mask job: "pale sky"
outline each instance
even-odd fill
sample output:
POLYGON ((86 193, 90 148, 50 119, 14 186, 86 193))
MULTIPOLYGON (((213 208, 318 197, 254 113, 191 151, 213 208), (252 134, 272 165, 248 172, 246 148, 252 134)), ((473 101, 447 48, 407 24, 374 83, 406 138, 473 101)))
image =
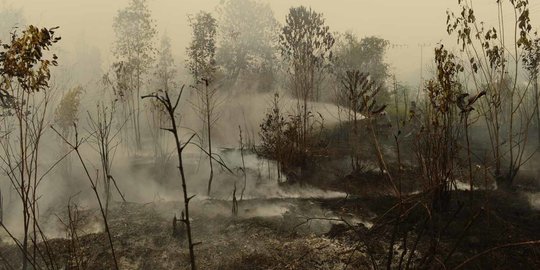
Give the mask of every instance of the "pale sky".
MULTIPOLYGON (((315 11, 323 13, 332 31, 352 31, 360 37, 374 35, 390 40, 391 43, 404 46, 388 51, 388 61, 399 80, 413 84, 420 68, 420 44, 424 44, 424 63, 429 64, 433 46, 442 40, 454 44, 454 40, 448 40, 445 28, 446 12, 449 8, 455 10, 457 6, 457 0, 265 0, 270 3, 278 21, 282 23, 290 7, 301 5, 311 6, 315 11)), ((113 19, 118 10, 126 6, 129 0, 4 0, 14 7, 22 9, 28 23, 44 26, 60 26, 59 32, 62 37, 62 49, 69 51, 80 41, 100 49, 105 66, 113 61, 111 51, 114 34, 112 27, 113 19)), ((166 31, 171 38, 174 52, 181 60, 190 38, 189 28, 187 24, 187 15, 196 13, 200 10, 214 11, 220 0, 149 0, 150 7, 160 32, 166 31)), ((497 16, 495 0, 475 0, 474 5, 478 18, 493 24, 497 16)), ((530 6, 534 19, 539 19, 540 11, 540 1, 533 0, 530 6)))

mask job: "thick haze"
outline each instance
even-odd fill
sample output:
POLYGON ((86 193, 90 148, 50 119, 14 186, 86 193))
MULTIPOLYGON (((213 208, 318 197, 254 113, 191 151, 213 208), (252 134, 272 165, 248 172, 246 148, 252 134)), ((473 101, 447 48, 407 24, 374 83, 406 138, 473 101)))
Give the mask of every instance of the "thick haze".
MULTIPOLYGON (((340 0, 336 1, 320 0, 267 0, 274 11, 276 19, 282 24, 290 7, 301 5, 311 6, 315 10, 323 13, 332 31, 352 31, 360 37, 374 35, 387 39, 395 46, 388 53, 388 61, 391 65, 391 71, 397 74, 398 79, 413 86, 417 85, 420 74, 421 53, 420 46, 424 46, 424 64, 430 64, 433 46, 447 37, 445 30, 446 11, 457 6, 457 0, 387 0, 383 1, 363 0, 340 0)), ((93 47, 99 49, 104 70, 113 62, 111 51, 114 34, 112 27, 114 17, 119 9, 127 6, 128 0, 7 0, 4 4, 22 10, 27 23, 42 26, 61 26, 60 34, 63 38, 61 45, 63 51, 69 53, 84 44, 83 49, 89 50, 93 47)), ((190 38, 187 15, 203 10, 214 12, 221 1, 217 0, 150 0, 150 7, 160 33, 166 32, 171 38, 178 66, 183 67, 183 55, 190 38)), ((473 1, 480 19, 490 23, 496 20, 496 6, 494 0, 473 1)), ((531 12, 534 18, 540 16, 540 2, 531 1, 531 12)))
POLYGON ((49 75, 46 63, 21 68, 18 59, 29 62, 16 45, 3 48, 9 52, 0 61, 4 77, 0 91, 0 268, 20 248, 22 265, 44 253, 51 260, 66 260, 64 269, 111 269, 89 263, 108 263, 109 248, 117 269, 179 269, 187 260, 187 246, 195 270, 195 252, 202 269, 340 269, 349 267, 356 252, 362 256, 351 269, 385 263, 389 267, 410 268, 455 268, 450 264, 464 260, 457 268, 483 255, 496 266, 501 261, 540 261, 540 180, 540 90, 535 62, 539 47, 517 42, 517 29, 540 31, 540 0, 528 0, 532 30, 522 9, 519 29, 509 0, 498 10, 497 0, 243 0, 220 10, 229 0, 0 0, 0 45, 9 43, 9 31, 22 31, 28 24, 43 28, 60 27, 49 38, 60 36, 61 40, 34 58, 59 59, 49 75), (447 32, 447 12, 460 13, 458 1, 466 1, 486 30, 495 27, 497 37, 486 36, 488 56, 474 57, 463 71, 459 67, 478 51, 459 51, 455 32, 450 38, 447 32), (306 38, 320 55, 307 55, 304 44, 297 45, 298 31, 282 31, 287 40, 275 45, 276 23, 267 10, 269 5, 281 29, 292 7, 306 6, 321 14, 337 41, 333 49, 326 29, 306 38), (187 19, 201 11, 210 12, 218 23, 203 13, 191 27, 187 19), (140 8, 137 13, 124 12, 131 2, 140 8), (435 64, 433 49, 444 45, 435 64), (508 46, 520 46, 526 54, 510 51, 508 46), (318 267, 296 266, 309 261, 318 267), (296 230, 305 225, 306 237, 296 230), (148 25, 148 9, 155 28, 148 25), (267 259, 272 265, 256 267, 267 259), (338 60, 328 61, 332 52, 338 60), (269 4, 262 8, 253 1, 269 4), (35 73, 40 67, 46 76, 35 73), (323 259, 313 257, 318 251, 323 259))

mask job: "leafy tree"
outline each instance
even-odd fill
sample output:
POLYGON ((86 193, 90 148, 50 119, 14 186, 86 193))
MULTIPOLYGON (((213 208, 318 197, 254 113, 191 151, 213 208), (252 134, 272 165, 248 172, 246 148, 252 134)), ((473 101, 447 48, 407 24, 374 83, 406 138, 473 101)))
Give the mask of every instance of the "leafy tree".
MULTIPOLYGON (((381 90, 381 86, 375 81, 370 79, 368 73, 363 73, 358 70, 347 70, 341 82, 341 98, 348 109, 348 119, 352 124, 352 133, 349 137, 351 154, 351 165, 354 172, 360 169, 359 150, 359 143, 361 140, 359 117, 361 115, 368 117, 376 112, 384 110, 385 106, 381 106, 376 103, 376 98, 381 90)), ((367 134, 361 134, 364 136, 367 134)))
POLYGON ((187 53, 188 59, 186 65, 193 77, 196 85, 205 81, 211 83, 213 82, 217 68, 215 56, 216 54, 216 44, 217 22, 215 18, 208 12, 201 11, 194 17, 188 18, 192 31, 192 40, 187 49, 187 53))
POLYGON ((529 129, 535 117, 535 111, 527 109, 525 97, 531 93, 530 88, 535 86, 536 61, 534 40, 535 36, 530 16, 530 6, 528 0, 510 0, 508 1, 497 1, 497 6, 500 13, 498 20, 498 26, 490 27, 480 20, 469 1, 458 1, 460 12, 455 14, 449 11, 447 15, 447 33, 456 39, 464 59, 460 59, 470 75, 470 80, 478 94, 486 91, 485 98, 479 100, 479 111, 485 123, 486 130, 489 134, 493 172, 499 188, 510 188, 519 171, 529 159, 525 145, 529 138, 529 129), (501 12, 506 4, 511 9, 513 14, 510 20, 501 12), (509 20, 512 27, 508 34, 506 24, 509 20), (508 43, 504 36, 513 36, 512 42, 508 43), (528 78, 528 82, 520 83, 523 78, 528 78))
POLYGON ((168 90, 174 86, 174 79, 176 70, 171 48, 171 43, 170 39, 167 35, 163 35, 161 39, 160 46, 158 50, 158 54, 156 63, 155 68, 155 82, 157 87, 164 90, 168 90))
POLYGON ((62 98, 55 111, 55 116, 54 114, 56 124, 60 127, 62 132, 65 137, 68 137, 69 133, 72 129, 73 124, 78 121, 78 116, 80 104, 80 97, 83 91, 82 86, 78 86, 69 90, 62 98))
POLYGON ((310 121, 308 128, 309 137, 307 143, 304 144, 302 133, 302 119, 301 115, 289 115, 285 118, 280 99, 279 94, 275 93, 269 108, 265 116, 260 125, 260 130, 259 134, 261 143, 258 150, 261 155, 276 162, 277 168, 277 179, 278 183, 282 182, 287 175, 292 177, 285 180, 289 181, 302 180, 297 178, 298 176, 302 177, 303 175, 296 175, 296 170, 301 169, 300 173, 303 174, 305 169, 318 157, 326 155, 327 152, 325 146, 327 142, 323 139, 324 120, 320 114, 318 118, 310 112, 308 114, 310 121), (316 134, 317 129, 320 133, 316 134))
POLYGON ((290 86, 293 96, 298 99, 297 108, 297 114, 301 119, 301 136, 304 147, 309 134, 307 134, 310 124, 308 123, 309 117, 308 101, 319 99, 319 94, 318 87, 322 73, 328 66, 328 60, 332 58, 332 50, 335 40, 324 20, 323 15, 303 6, 294 8, 291 8, 286 18, 286 23, 281 32, 279 39, 279 43, 281 54, 284 59, 288 64, 288 72, 290 76, 290 86))
POLYGON ((223 3, 218 10, 219 16, 219 46, 216 56, 218 63, 228 77, 234 82, 240 76, 244 75, 254 79, 257 84, 259 81, 259 88, 264 87, 268 90, 272 84, 275 62, 275 55, 278 33, 278 24, 268 3, 262 3, 252 0, 228 0, 223 3))
MULTIPOLYGON (((66 93, 62 97, 59 104, 58 104, 54 113, 54 121, 56 125, 60 128, 59 130, 66 139, 70 137, 73 125, 78 122, 78 117, 80 106, 80 97, 84 90, 83 90, 82 86, 78 86, 71 89, 66 93)), ((67 176, 71 173, 71 160, 66 156, 63 173, 67 176)), ((61 157, 67 154, 69 150, 64 146, 66 145, 62 143, 61 157)))
POLYGON ((214 171, 212 156, 212 127, 218 119, 216 109, 218 105, 218 95, 217 88, 214 84, 217 69, 215 57, 216 49, 216 41, 217 23, 215 18, 209 13, 201 11, 194 18, 190 18, 190 24, 192 28, 192 40, 187 50, 188 57, 187 66, 193 76, 195 83, 194 88, 199 99, 193 104, 203 122, 207 140, 210 171, 207 194, 210 195, 214 171))
POLYGON ((139 150, 141 146, 140 121, 140 102, 141 90, 144 84, 146 72, 152 67, 154 50, 154 40, 157 32, 146 0, 131 0, 129 4, 126 8, 119 10, 114 20, 113 26, 116 36, 114 52, 117 58, 117 62, 114 66, 117 73, 124 73, 119 77, 123 77, 124 89, 123 93, 124 108, 130 111, 128 115, 132 120, 132 124, 135 134, 135 143, 139 150))
POLYGON ((261 143, 260 150, 262 155, 268 158, 276 161, 277 167, 277 182, 280 183, 281 181, 283 171, 282 167, 285 162, 284 158, 285 148, 285 135, 284 135, 287 122, 284 117, 280 103, 279 94, 275 92, 271 107, 260 125, 260 131, 259 135, 261 139, 261 143))
MULTIPOLYGON (((9 179, 21 200, 22 206, 22 226, 23 232, 22 241, 14 240, 19 243, 22 255, 22 269, 28 269, 30 264, 34 266, 42 251, 37 251, 37 244, 39 237, 43 238, 39 231, 38 222, 39 217, 38 208, 38 187, 42 176, 38 168, 40 143, 46 127, 45 117, 50 99, 49 87, 50 73, 50 68, 57 65, 57 55, 47 53, 52 46, 61 39, 55 35, 56 28, 39 28, 31 25, 19 33, 13 32, 10 43, 0 44, 0 98, 0 105, 8 112, 2 128, 6 133, 0 141, 3 152, 0 156, 1 169, 9 179), (34 244, 31 251, 29 250, 32 240, 34 244)), ((8 231, 4 224, 0 223, 3 229, 8 231)), ((44 249, 48 249, 48 245, 45 245, 44 249)))
POLYGON ((388 65, 384 59, 389 43, 388 41, 375 36, 367 37, 358 40, 358 37, 351 33, 345 33, 342 39, 336 44, 334 66, 338 74, 345 74, 349 70, 355 69, 368 74, 371 79, 381 84, 385 82, 389 74, 388 69, 388 65))
POLYGON ((457 104, 458 96, 464 91, 459 79, 459 74, 464 71, 463 66, 457 62, 457 57, 442 46, 435 49, 435 59, 437 70, 436 79, 429 80, 426 84, 425 89, 427 96, 427 104, 425 108, 423 128, 418 132, 415 141, 415 150, 420 165, 424 168, 422 175, 424 179, 427 192, 432 193, 432 209, 439 210, 446 210, 450 201, 452 187, 456 178, 456 165, 458 153, 458 139, 462 131, 457 121, 459 110, 457 104))
MULTIPOLYGON (((171 48, 170 38, 166 35, 163 35, 160 43, 160 47, 158 50, 157 60, 154 69, 154 88, 169 92, 172 92, 177 86, 174 82, 176 70, 171 48)), ((168 152, 162 146, 164 132, 161 128, 167 120, 167 115, 160 103, 156 100, 151 100, 148 104, 150 116, 150 122, 152 129, 150 130, 154 144, 154 154, 159 164, 165 161, 168 152)))

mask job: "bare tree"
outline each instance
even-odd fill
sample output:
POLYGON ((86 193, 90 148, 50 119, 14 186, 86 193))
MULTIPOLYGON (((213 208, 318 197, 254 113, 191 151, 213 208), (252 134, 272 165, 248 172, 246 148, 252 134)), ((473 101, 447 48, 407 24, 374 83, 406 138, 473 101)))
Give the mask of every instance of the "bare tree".
POLYGON ((76 124, 74 124, 74 137, 73 141, 70 141, 69 138, 64 137, 61 133, 52 126, 51 127, 54 132, 75 152, 82 166, 91 186, 91 188, 97 200, 107 236, 111 251, 113 263, 116 270, 120 269, 119 268, 112 237, 112 234, 109 227, 106 210, 98 190, 97 184, 97 180, 92 179, 92 177, 81 154, 80 149, 81 145, 87 141, 89 137, 83 138, 79 138, 78 128, 76 124))
MULTIPOLYGON (((198 98, 196 102, 191 102, 197 113, 197 114, 202 121, 204 126, 203 129, 206 136, 207 150, 210 157, 214 154, 212 147, 212 130, 219 118, 218 110, 221 102, 218 90, 215 86, 211 85, 209 81, 203 79, 203 85, 194 86, 198 98)), ((209 157, 209 164, 210 172, 207 190, 207 195, 210 195, 212 183, 214 176, 214 168, 213 159, 209 157)))
POLYGON ((67 259, 66 264, 66 268, 71 269, 77 269, 81 270, 87 268, 87 260, 84 259, 82 255, 82 246, 79 235, 82 232, 80 227, 85 221, 78 205, 72 202, 73 196, 68 199, 66 210, 67 214, 66 218, 57 217, 60 222, 63 225, 66 232, 66 237, 69 241, 68 250, 69 257, 67 259))
POLYGON ((105 215, 107 215, 111 198, 111 181, 124 202, 126 201, 118 186, 115 179, 112 175, 112 166, 117 147, 119 143, 117 137, 123 125, 122 124, 118 130, 113 129, 115 110, 115 103, 113 102, 110 106, 106 106, 103 102, 98 102, 96 109, 96 116, 94 117, 88 112, 88 120, 90 127, 91 141, 91 145, 98 153, 100 157, 101 171, 103 183, 105 203, 105 215))
MULTIPOLYGON (((247 176, 245 163, 244 154, 244 144, 242 134, 242 130, 240 124, 239 127, 239 144, 241 157, 242 165, 241 169, 244 181, 243 186, 241 191, 240 200, 241 202, 243 199, 244 193, 246 189, 247 183, 247 176)), ((235 185, 235 191, 236 189, 236 183, 235 185)), ((236 200, 235 196, 233 199, 236 200)))
POLYGON ((162 90, 157 93, 155 93, 141 97, 144 98, 151 98, 160 102, 165 109, 168 115, 170 123, 170 127, 162 129, 170 132, 174 137, 177 152, 178 162, 178 167, 181 177, 184 205, 183 213, 185 213, 180 221, 186 225, 186 229, 190 258, 191 268, 196 270, 194 247, 197 243, 193 242, 191 225, 189 207, 190 200, 196 195, 189 196, 186 183, 187 182, 185 172, 182 153, 185 148, 190 142, 195 135, 193 135, 184 143, 181 142, 176 117, 176 113, 184 87, 181 90, 175 101, 171 100, 168 92, 162 90))
POLYGON ((474 188, 473 183, 473 167, 471 146, 470 137, 470 131, 469 131, 471 123, 470 119, 471 113, 474 109, 473 105, 477 102, 479 98, 485 95, 486 91, 482 91, 474 96, 470 97, 468 93, 462 93, 457 97, 456 104, 460 110, 461 121, 463 122, 463 127, 465 135, 467 155, 468 170, 468 174, 471 196, 474 188))

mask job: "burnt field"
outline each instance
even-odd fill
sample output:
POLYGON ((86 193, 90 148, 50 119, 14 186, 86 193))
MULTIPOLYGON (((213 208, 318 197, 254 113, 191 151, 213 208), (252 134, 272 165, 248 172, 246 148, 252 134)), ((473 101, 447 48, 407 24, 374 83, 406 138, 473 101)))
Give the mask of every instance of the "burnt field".
POLYGON ((132 269, 540 269, 540 36, 537 32, 540 6, 528 0, 475 1, 471 0, 443 1, 420 0, 354 1, 300 0, 296 1, 242 0, 153 1, 149 0, 57 0, 6 0, 0 7, 0 270, 132 269))
MULTIPOLYGON (((437 213, 427 211, 425 207, 426 195, 417 191, 419 187, 414 180, 405 180, 407 176, 414 179, 416 175, 410 169, 403 177, 403 190, 409 191, 400 199, 392 195, 392 189, 381 178, 380 172, 368 171, 352 176, 330 177, 338 168, 320 171, 318 175, 327 175, 316 180, 306 180, 299 184, 283 183, 278 185, 274 180, 259 176, 259 168, 248 169, 248 179, 259 183, 250 186, 243 199, 237 202, 237 213, 233 212, 233 200, 228 191, 218 191, 214 197, 204 197, 193 200, 190 206, 196 217, 190 219, 201 269, 367 269, 387 265, 393 268, 420 268, 446 258, 446 267, 509 269, 517 265, 526 269, 534 269, 539 265, 538 248, 528 240, 539 238, 540 213, 537 192, 532 188, 509 191, 495 191, 479 188, 473 192, 458 190, 452 192, 452 201, 447 210, 437 213), (437 224, 428 224, 435 219, 437 224), (433 241, 438 244, 434 250, 433 241)), ((167 194, 161 194, 144 203, 115 201, 111 203, 107 219, 120 269, 189 269, 189 253, 186 248, 185 225, 172 220, 181 216, 182 202, 168 199, 167 194)), ((46 267, 60 267, 92 269, 113 268, 109 246, 98 209, 85 205, 70 204, 56 207, 54 216, 44 217, 44 223, 55 228, 57 237, 48 238, 46 243, 38 243, 38 250, 53 250, 50 256, 37 263, 46 267)), ((2 244, 0 255, 6 264, 6 269, 18 268, 22 264, 18 259, 19 248, 9 243, 2 244)), ((173 179, 160 183, 164 190, 173 189, 177 183, 173 179)), ((223 171, 218 177, 227 188, 235 179, 228 179, 223 171)), ((145 163, 137 162, 134 170, 150 170, 145 163)), ((332 162, 322 167, 332 168, 332 162)), ((229 156, 237 151, 227 150, 229 156)))

